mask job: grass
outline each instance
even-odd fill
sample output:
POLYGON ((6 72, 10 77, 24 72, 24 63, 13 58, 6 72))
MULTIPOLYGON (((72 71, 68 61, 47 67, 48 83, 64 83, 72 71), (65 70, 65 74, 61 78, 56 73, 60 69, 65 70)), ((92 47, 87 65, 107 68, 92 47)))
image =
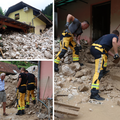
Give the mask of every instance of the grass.
POLYGON ((0 61, 3 62, 16 65, 18 68, 24 67, 26 69, 30 67, 31 66, 36 65, 34 64, 33 64, 27 61, 0 61))

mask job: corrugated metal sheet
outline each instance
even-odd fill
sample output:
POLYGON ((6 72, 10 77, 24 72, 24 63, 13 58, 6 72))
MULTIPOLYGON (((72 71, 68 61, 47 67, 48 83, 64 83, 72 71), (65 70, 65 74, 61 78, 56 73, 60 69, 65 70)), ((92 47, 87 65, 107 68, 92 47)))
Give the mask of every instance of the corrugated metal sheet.
POLYGON ((8 74, 13 74, 20 73, 20 72, 17 66, 15 65, 2 62, 0 62, 0 72, 4 72, 8 74))

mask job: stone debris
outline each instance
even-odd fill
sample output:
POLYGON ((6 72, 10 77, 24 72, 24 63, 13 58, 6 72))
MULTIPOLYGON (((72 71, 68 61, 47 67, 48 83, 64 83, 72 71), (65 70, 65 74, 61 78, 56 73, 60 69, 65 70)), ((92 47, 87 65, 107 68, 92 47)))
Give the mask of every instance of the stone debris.
POLYGON ((68 64, 66 64, 62 66, 62 71, 63 75, 68 76, 76 74, 75 73, 75 71, 71 69, 70 68, 68 64))
POLYGON ((6 35, 2 35, 2 39, 1 42, 0 47, 2 47, 3 53, 5 59, 52 59, 53 55, 53 28, 51 27, 50 29, 41 35, 38 35, 31 33, 26 34, 14 33, 10 35, 4 34, 6 35))
POLYGON ((92 109, 90 107, 89 111, 92 112, 92 109))
POLYGON ((88 90, 90 89, 85 85, 83 84, 78 87, 79 92, 89 91, 88 90))
POLYGON ((120 107, 120 100, 118 100, 117 102, 117 106, 118 104, 120 107))

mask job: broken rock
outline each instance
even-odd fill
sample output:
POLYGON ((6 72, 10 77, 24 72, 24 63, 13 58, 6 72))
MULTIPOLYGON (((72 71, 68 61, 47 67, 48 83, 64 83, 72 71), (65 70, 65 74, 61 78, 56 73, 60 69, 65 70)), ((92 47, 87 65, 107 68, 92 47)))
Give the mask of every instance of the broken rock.
POLYGON ((88 90, 90 89, 85 85, 83 84, 78 87, 79 92, 89 91, 88 90))
POLYGON ((78 70, 75 76, 77 78, 82 77, 84 75, 83 72, 79 71, 78 70))
POLYGON ((74 63, 70 64, 71 71, 72 70, 77 71, 81 69, 79 62, 74 63))
POLYGON ((68 76, 76 74, 75 73, 75 71, 70 69, 69 65, 67 63, 66 65, 62 65, 62 71, 63 75, 68 76))

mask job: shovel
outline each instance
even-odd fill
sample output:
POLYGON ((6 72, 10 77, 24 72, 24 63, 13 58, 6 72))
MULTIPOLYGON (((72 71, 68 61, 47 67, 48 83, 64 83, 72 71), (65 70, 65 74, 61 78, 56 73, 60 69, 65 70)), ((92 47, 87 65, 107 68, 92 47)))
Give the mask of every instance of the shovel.
POLYGON ((113 60, 113 63, 117 64, 120 60, 120 58, 116 58, 118 59, 113 60))

